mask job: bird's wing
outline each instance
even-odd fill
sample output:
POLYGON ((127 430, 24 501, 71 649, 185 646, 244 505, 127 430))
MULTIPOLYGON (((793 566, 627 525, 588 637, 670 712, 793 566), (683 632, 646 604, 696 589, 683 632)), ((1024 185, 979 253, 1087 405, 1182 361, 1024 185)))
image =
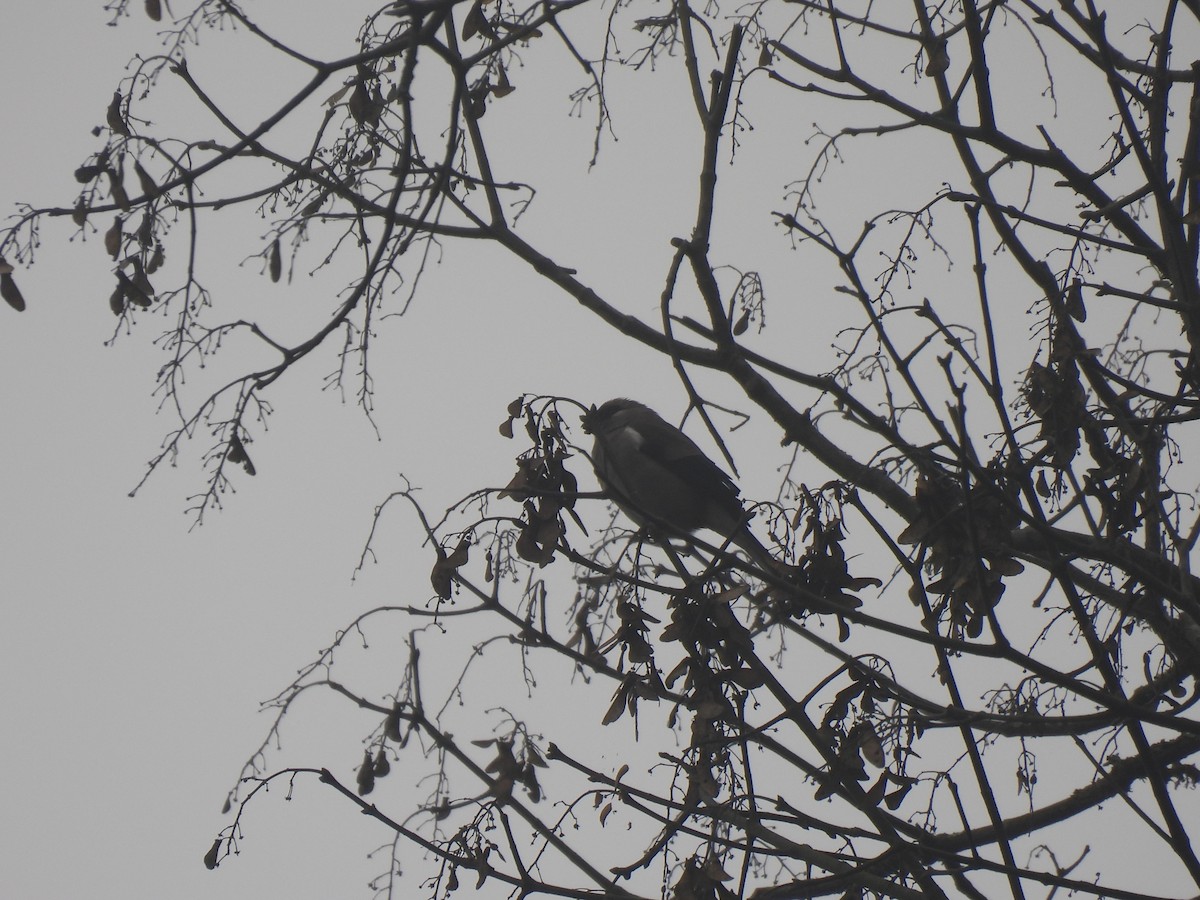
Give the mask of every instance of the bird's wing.
POLYGON ((711 460, 686 434, 655 415, 639 422, 631 429, 637 432, 640 439, 639 451, 658 464, 670 470, 680 479, 711 500, 726 506, 735 505, 740 511, 739 491, 731 477, 711 460))

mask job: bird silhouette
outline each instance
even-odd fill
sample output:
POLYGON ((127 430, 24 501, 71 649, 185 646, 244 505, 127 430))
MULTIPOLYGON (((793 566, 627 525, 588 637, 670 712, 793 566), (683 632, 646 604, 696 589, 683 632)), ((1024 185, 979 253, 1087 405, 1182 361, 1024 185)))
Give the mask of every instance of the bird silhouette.
POLYGON ((591 409, 583 417, 584 431, 593 435, 592 464, 602 488, 631 520, 652 530, 686 536, 703 529, 714 532, 743 550, 755 564, 773 569, 779 565, 748 528, 748 515, 739 498, 739 490, 729 475, 713 462, 689 437, 644 404, 618 397, 591 409))
POLYGON ((617 398, 591 408, 583 417, 583 429, 594 437, 591 460, 602 489, 632 521, 660 534, 688 536, 700 530, 711 530, 734 545, 780 590, 771 592, 814 611, 839 614, 861 605, 857 598, 843 592, 814 594, 801 569, 776 560, 748 527, 750 515, 742 505, 738 488, 730 476, 714 462, 689 437, 645 405, 625 398, 617 398))

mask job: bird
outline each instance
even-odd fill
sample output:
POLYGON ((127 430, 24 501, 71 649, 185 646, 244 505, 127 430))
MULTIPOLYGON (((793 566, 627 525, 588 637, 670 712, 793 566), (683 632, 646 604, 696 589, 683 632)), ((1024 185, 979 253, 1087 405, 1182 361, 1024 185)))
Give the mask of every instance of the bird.
POLYGON ((817 613, 842 615, 861 606, 861 600, 844 590, 813 592, 802 568, 776 560, 748 527, 750 516, 741 502, 739 489, 730 476, 704 453, 687 435, 643 404, 623 397, 590 408, 582 417, 583 430, 594 437, 591 461, 601 488, 635 524, 662 533, 689 536, 699 530, 713 531, 740 549, 773 585, 770 595, 796 609, 806 609, 817 613))
POLYGON ((781 566, 748 528, 749 515, 742 505, 739 489, 730 476, 707 456, 693 440, 644 404, 625 398, 616 398, 590 408, 582 418, 584 431, 594 437, 591 459, 599 484, 620 509, 639 526, 684 537, 702 529, 712 531, 741 549, 757 565, 776 572, 781 566))

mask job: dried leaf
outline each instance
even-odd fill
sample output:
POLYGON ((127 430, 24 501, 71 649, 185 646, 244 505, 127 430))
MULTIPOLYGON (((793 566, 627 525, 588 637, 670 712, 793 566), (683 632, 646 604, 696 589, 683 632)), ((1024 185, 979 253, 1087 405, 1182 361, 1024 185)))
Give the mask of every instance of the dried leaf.
POLYGON ((515 544, 515 550, 522 559, 544 566, 552 560, 555 552, 555 544, 539 545, 537 538, 539 524, 530 523, 523 527, 515 544))
POLYGON ((820 778, 816 791, 814 793, 814 799, 818 801, 827 799, 836 793, 836 786, 832 778, 828 774, 823 774, 820 778))
POLYGON ((440 557, 432 569, 430 576, 430 581, 436 595, 442 600, 449 600, 452 595, 452 570, 446 567, 440 557))
POLYGON ((930 525, 924 515, 921 515, 902 530, 900 534, 896 539, 898 544, 907 545, 917 544, 922 541, 930 529, 930 525))
POLYGON ((548 764, 540 752, 535 745, 531 743, 527 743, 525 749, 526 760, 529 764, 539 768, 548 768, 548 764))
POLYGON ((749 323, 749 310, 744 310, 732 327, 732 335, 739 336, 743 334, 747 331, 749 323))
POLYGON ((385 737, 397 743, 402 742, 401 725, 401 707, 399 703, 396 703, 385 719, 384 728, 384 733, 385 737))
POLYGON ((462 32, 462 40, 468 40, 477 34, 492 38, 497 36, 496 32, 484 14, 482 0, 476 0, 465 17, 462 32))
POLYGON ((356 777, 357 791, 360 796, 365 796, 373 791, 375 780, 374 764, 369 750, 364 750, 364 755, 363 760, 357 772, 356 777))
POLYGON ((894 811, 900 806, 904 798, 911 789, 912 784, 905 784, 896 790, 888 794, 884 798, 884 802, 889 810, 894 811))
POLYGON ((1076 321, 1081 323, 1086 321, 1087 315, 1082 292, 1082 279, 1075 278, 1067 291, 1065 301, 1065 309, 1069 316, 1076 321))
POLYGON ((536 532, 535 539, 538 544, 544 547, 554 548, 559 540, 563 536, 564 530, 562 522, 556 517, 541 520, 536 532))
POLYGON ((212 870, 218 866, 218 859, 222 843, 221 839, 217 838, 204 857, 204 864, 207 869, 212 870))
POLYGON ((878 768, 882 768, 885 762, 882 744, 873 726, 868 723, 864 723, 860 726, 858 735, 859 749, 864 759, 872 765, 878 768))
POLYGON ((109 168, 106 173, 108 176, 110 184, 110 194, 115 204, 124 211, 128 212, 132 206, 129 198, 123 184, 121 174, 114 169, 109 168))
POLYGON ((356 123, 363 126, 372 127, 378 124, 381 112, 381 106, 368 90, 364 82, 360 80, 355 85, 347 106, 356 123))
POLYGON ((884 800, 884 796, 888 782, 887 772, 884 772, 881 776, 866 792, 866 799, 873 805, 877 805, 884 800))
POLYGON ((521 774, 521 782, 527 793, 531 801, 535 803, 539 802, 543 795, 541 787, 538 781, 535 768, 531 765, 524 768, 521 774))
POLYGON ((0 296, 15 310, 19 312, 26 310, 26 303, 10 272, 4 272, 0 277, 0 296))
POLYGON ((615 693, 611 704, 602 721, 602 725, 608 725, 618 720, 622 715, 626 709, 627 697, 627 691, 625 685, 621 685, 615 693))
POLYGON ((77 168, 74 172, 74 176, 76 181, 81 184, 85 184, 91 181, 104 171, 100 165, 88 165, 77 168))
POLYGON ((281 280, 282 266, 280 242, 277 236, 272 243, 269 255, 269 274, 272 282, 277 283, 281 280))
POLYGON ((327 193, 322 192, 302 208, 301 212, 301 216, 306 217, 310 217, 316 214, 324 203, 327 198, 327 193))
POLYGON ((378 155, 377 147, 373 145, 372 146, 351 158, 348 164, 356 168, 364 168, 374 164, 377 159, 378 155))
POLYGON ((1025 571, 1024 565, 1016 559, 1008 558, 1001 558, 992 560, 991 570, 997 574, 1003 576, 1013 576, 1021 574, 1025 571))
POLYGON ((500 98, 512 93, 516 89, 510 82, 504 66, 498 63, 497 83, 491 87, 491 92, 495 97, 500 98))
POLYGON ((464 536, 451 554, 447 555, 441 547, 437 547, 438 557, 431 572, 430 581, 438 597, 443 600, 449 600, 452 595, 452 587, 453 577, 458 568, 465 564, 468 560, 469 540, 464 536))
POLYGON ((455 549, 449 556, 446 561, 448 565, 455 569, 459 568, 468 562, 469 554, 469 540, 465 537, 460 540, 455 549))
POLYGON ((728 677, 731 682, 746 690, 750 690, 761 686, 764 682, 764 678, 758 671, 751 668, 739 668, 730 672, 728 677))
POLYGON ((106 232, 104 236, 104 246, 111 259, 116 260, 120 254, 122 239, 122 232, 123 218, 120 216, 116 216, 112 225, 106 232))
POLYGON ((477 858, 477 881, 475 887, 476 891, 483 885, 493 870, 487 858, 490 853, 490 847, 486 847, 481 855, 480 853, 477 858))
POLYGON ((376 779, 384 777, 390 773, 390 763, 382 746, 378 750, 373 761, 373 772, 376 779))
POLYGON ((145 0, 145 12, 150 19, 155 22, 161 21, 162 13, 161 0, 145 0))
POLYGON ((144 168, 139 161, 135 160, 134 165, 135 173, 138 179, 140 188, 142 192, 146 197, 151 198, 155 197, 160 193, 160 189, 157 183, 144 168))
POLYGON ((156 294, 154 287, 150 282, 144 270, 138 257, 133 257, 132 261, 134 272, 132 279, 132 283, 147 300, 146 305, 148 306, 156 294))
POLYGON ((702 871, 709 881, 719 883, 730 881, 734 877, 724 870, 715 856, 710 856, 705 859, 702 867, 702 871))
POLYGON ((160 268, 164 262, 165 254, 162 243, 157 243, 150 259, 147 264, 145 270, 147 274, 152 274, 160 268))
POLYGON ((562 495, 560 502, 564 508, 573 509, 578 491, 578 484, 574 475, 569 471, 562 467, 560 474, 560 488, 562 495))
POLYGON ((1048 483, 1045 470, 1040 469, 1035 484, 1035 488, 1038 494, 1043 498, 1050 498, 1053 493, 1048 483))
POLYGON ((118 91, 113 94, 111 102, 106 111, 106 123, 113 132, 127 137, 131 134, 121 110, 122 98, 122 94, 118 91))
MULTIPOLYGON (((676 665, 666 677, 664 680, 666 687, 671 688, 678 679, 690 670, 691 664, 689 657, 684 657, 676 665)), ((664 633, 674 626, 669 626, 664 631, 664 633)), ((663 642, 668 642, 666 638, 662 637, 663 642)))
POLYGON ((122 315, 126 307, 126 293, 124 284, 119 277, 117 285, 109 299, 109 304, 113 314, 118 316, 122 315))
POLYGON ((137 232, 137 239, 140 245, 144 248, 150 246, 154 239, 154 218, 150 209, 146 208, 137 232))
POLYGON ((470 90, 467 95, 465 112, 468 118, 474 121, 481 119, 486 113, 487 108, 486 97, 489 91, 489 87, 485 84, 477 88, 470 90))
POLYGON ((256 475, 256 470, 246 451, 244 444, 240 437, 235 431, 230 439, 229 448, 227 452, 227 459, 231 462, 242 465, 247 474, 252 476, 256 475))
MULTIPOLYGON (((879 579, 874 577, 859 576, 861 577, 848 577, 844 586, 847 590, 857 591, 862 590, 868 587, 882 587, 883 582, 879 579)), ((853 608, 857 608, 861 605, 861 601, 854 604, 853 608)))

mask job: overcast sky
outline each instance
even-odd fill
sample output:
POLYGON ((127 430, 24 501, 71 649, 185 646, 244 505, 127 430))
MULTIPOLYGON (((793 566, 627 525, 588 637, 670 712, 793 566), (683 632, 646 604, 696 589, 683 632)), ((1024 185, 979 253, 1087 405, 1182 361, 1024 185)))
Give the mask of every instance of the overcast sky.
MULTIPOLYGON (((256 703, 275 693, 364 598, 349 586, 349 573, 378 489, 365 478, 334 477, 328 458, 353 451, 357 463, 342 472, 388 472, 383 446, 369 439, 353 413, 326 401, 322 435, 305 435, 303 454, 323 474, 291 485, 269 468, 232 502, 233 509, 190 533, 184 498, 200 484, 194 461, 151 482, 136 501, 127 498, 166 429, 151 393, 157 357, 142 335, 105 349, 115 321, 106 306, 110 268, 99 241, 69 246, 67 229, 53 227, 33 271, 17 275, 30 309, 0 323, 5 462, 1 476, 4 628, 0 629, 2 756, 0 771, 0 895, 33 899, 76 895, 192 898, 337 895, 377 870, 363 859, 364 840, 341 856, 322 830, 333 818, 314 813, 315 789, 287 810, 295 827, 256 829, 251 853, 213 873, 200 860, 226 819, 218 814, 225 795, 267 724, 256 703)), ((0 202, 70 203, 75 186, 70 173, 97 147, 92 135, 137 40, 153 46, 150 25, 142 16, 111 30, 99 2, 60 4, 23 0, 8 4, 0 37, 4 163, 0 202)), ((354 832, 358 817, 344 816, 337 829, 354 832)))
MULTIPOLYGON (((163 324, 144 316, 139 332, 105 348, 116 322, 108 308, 111 266, 98 235, 70 244, 71 224, 48 223, 34 269, 15 273, 29 306, 23 315, 0 308, 4 465, 0 471, 4 626, 0 631, 0 747, 0 895, 28 900, 84 893, 133 897, 216 898, 353 896, 381 867, 364 855, 388 837, 312 782, 289 805, 279 795, 253 809, 241 856, 208 873, 201 859, 227 818, 219 814, 226 793, 271 722, 257 704, 275 694, 357 613, 386 602, 426 600, 430 557, 411 553, 417 532, 401 515, 383 532, 383 562, 350 584, 376 505, 408 475, 436 510, 476 487, 507 481, 515 448, 496 434, 506 403, 525 390, 571 393, 591 402, 615 394, 670 397, 672 380, 661 362, 639 371, 627 354, 616 368, 605 355, 617 342, 605 334, 575 341, 585 314, 526 295, 518 274, 439 269, 429 283, 430 302, 378 342, 380 441, 359 411, 319 389, 332 360, 310 364, 273 396, 277 409, 268 438, 253 446, 257 478, 239 477, 225 510, 192 529, 185 499, 203 485, 194 445, 177 469, 165 469, 129 500, 171 422, 151 393, 160 355, 148 344, 163 324), (521 317, 530 317, 526 334, 557 333, 533 352, 511 338, 521 317)), ((100 0, 62 4, 17 0, 7 5, 0 35, 0 112, 5 126, 0 204, 71 205, 77 188, 71 174, 100 144, 92 135, 133 52, 154 49, 154 28, 134 2, 135 16, 110 29, 100 0)), ((335 705, 305 709, 311 730, 293 729, 294 764, 335 766, 352 778, 359 740, 373 725, 335 705)), ((250 266, 207 278, 255 301, 272 287, 250 266)), ((252 67, 231 70, 221 82, 211 58, 203 73, 233 92, 260 88, 252 67)), ((591 128, 582 122, 567 162, 575 176, 587 170, 591 128)), ((328 3, 291 3, 297 21, 317 28, 328 3)), ((354 5, 336 56, 351 52, 355 23, 372 3, 354 5)), ((607 268, 606 278, 635 282, 639 260, 607 268)), ((264 302, 283 302, 310 288, 304 283, 276 290, 264 302)), ((603 172, 585 187, 603 207, 603 172)), ((234 264, 258 247, 225 247, 234 264)), ((564 89, 555 95, 564 116, 569 108, 564 89)), ((647 172, 662 187, 671 172, 647 172)), ((652 314, 657 294, 650 292, 643 309, 652 314)), ((652 227, 643 214, 628 227, 652 227)))
MULTIPOLYGON (((0 896, 35 900, 87 893, 186 900, 365 896, 381 864, 364 856, 389 836, 310 781, 287 803, 280 792, 251 808, 241 856, 208 873, 201 858, 228 818, 219 814, 226 793, 270 724, 257 705, 275 694, 356 614, 384 603, 425 602, 430 561, 413 522, 397 509, 379 533, 380 561, 351 582, 377 504, 409 477, 435 513, 472 489, 507 482, 518 447, 496 434, 507 401, 526 391, 572 395, 587 403, 630 394, 674 415, 681 410, 677 381, 662 360, 637 351, 509 262, 469 263, 451 247, 410 316, 386 323, 375 349, 379 437, 359 411, 320 388, 333 363, 327 354, 305 364, 269 395, 278 412, 251 449, 259 475, 234 478, 236 493, 198 529, 184 511, 203 483, 196 445, 129 499, 171 423, 152 391, 161 356, 149 342, 165 325, 149 317, 109 348, 115 321, 108 306, 112 268, 98 235, 70 243, 71 224, 47 223, 34 269, 15 273, 30 308, 21 315, 0 307, 4 466, 0 468, 0 554, 4 623, 0 631, 0 896)), ((547 188, 523 225, 609 297, 621 298, 629 311, 655 321, 668 239, 691 227, 695 147, 688 110, 646 104, 626 110, 597 170, 588 171, 592 132, 586 120, 559 132, 563 141, 505 161, 547 188), (620 209, 613 186, 635 174, 655 201, 620 209), (556 179, 573 179, 571 207, 554 207, 556 179)), ((0 210, 18 201, 68 206, 76 194, 72 172, 100 143, 92 136, 133 52, 154 48, 154 26, 140 13, 110 29, 100 1, 9 0, 0 34, 0 115, 4 124, 0 210)), ((208 235, 205 278, 252 309, 326 300, 328 281, 303 278, 272 286, 249 257, 266 226, 250 218, 208 235)), ((315 700, 288 731, 280 762, 331 767, 351 779, 361 738, 373 723, 338 704, 315 700)), ((212 56, 224 36, 207 35, 195 70, 252 109, 281 83, 242 56, 212 56)), ((289 33, 307 49, 345 56, 368 2, 340 3, 347 24, 340 34, 322 25, 327 0, 289 0, 289 33)), ((747 170, 798 172, 778 164, 808 133, 810 119, 762 123, 740 148, 747 170)), ((732 260, 772 232, 767 211, 780 207, 781 183, 755 178, 735 197, 758 217, 753 228, 733 214, 724 246, 732 260)), ((506 101, 568 118, 566 87, 513 74, 519 90, 506 101)), ((943 174, 914 153, 903 188, 925 197, 943 174)), ((829 353, 829 335, 786 325, 777 332, 805 353, 829 353)), ((779 475, 771 466, 742 466, 747 496, 770 496, 779 475)), ((764 261, 769 284, 791 286, 800 280, 785 253, 783 265, 764 261)), ((754 443, 749 428, 730 437, 735 448, 754 443)), ((395 635, 376 635, 379 656, 395 635)), ((853 186, 875 203, 868 181, 853 186)))

